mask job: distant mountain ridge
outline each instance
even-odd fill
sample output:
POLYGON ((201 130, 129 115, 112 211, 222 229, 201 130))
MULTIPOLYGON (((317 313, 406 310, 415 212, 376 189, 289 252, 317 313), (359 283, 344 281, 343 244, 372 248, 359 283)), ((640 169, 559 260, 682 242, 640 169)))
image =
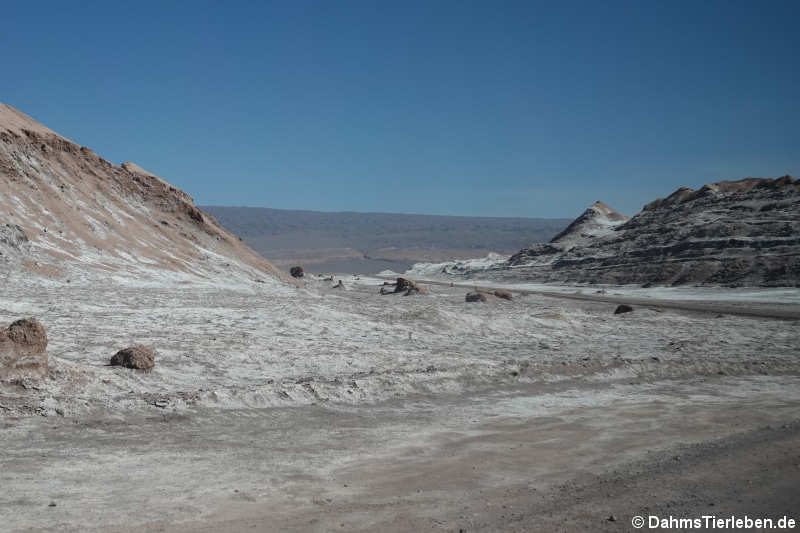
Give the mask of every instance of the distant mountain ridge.
POLYGON ((480 217, 378 213, 300 211, 251 207, 203 206, 204 210, 212 215, 231 231, 242 236, 245 242, 284 269, 294 264, 300 264, 320 272, 341 270, 366 273, 377 272, 386 268, 403 270, 418 261, 441 261, 454 258, 464 258, 496 252, 508 254, 531 242, 548 241, 568 224, 568 219, 480 217))

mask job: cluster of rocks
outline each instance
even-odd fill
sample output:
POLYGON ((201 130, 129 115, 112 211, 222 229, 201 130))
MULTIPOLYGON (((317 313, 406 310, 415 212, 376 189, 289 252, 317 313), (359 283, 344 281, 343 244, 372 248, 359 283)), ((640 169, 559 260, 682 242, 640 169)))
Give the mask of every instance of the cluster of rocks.
MULTIPOLYGON (((47 375, 49 367, 49 361, 47 351, 48 340, 44 326, 36 318, 24 318, 13 322, 8 327, 0 328, 0 381, 9 382, 17 382, 33 379, 40 379, 47 375)), ((155 366, 155 354, 153 350, 142 345, 135 345, 118 351, 111 359, 109 365, 149 371, 155 366)))
POLYGON ((484 302, 506 300, 513 300, 513 296, 511 292, 503 289, 477 289, 474 291, 468 292, 465 297, 465 302, 484 302))
POLYGON ((398 277, 395 282, 384 282, 384 284, 380 290, 380 294, 384 295, 389 294, 399 294, 401 293, 406 296, 418 294, 427 294, 428 290, 414 281, 408 278, 398 277), (393 290, 389 288, 393 286, 393 290))

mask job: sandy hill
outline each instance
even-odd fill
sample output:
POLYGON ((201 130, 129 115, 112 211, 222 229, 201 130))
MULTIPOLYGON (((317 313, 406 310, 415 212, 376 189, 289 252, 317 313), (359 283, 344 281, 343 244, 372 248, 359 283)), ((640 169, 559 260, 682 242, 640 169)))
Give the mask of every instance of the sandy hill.
POLYGON ((10 106, 0 103, 0 263, 6 273, 15 266, 47 277, 78 279, 98 273, 140 279, 251 279, 279 274, 271 264, 218 224, 215 219, 197 208, 189 195, 133 163, 112 164, 90 150, 63 137, 10 106))

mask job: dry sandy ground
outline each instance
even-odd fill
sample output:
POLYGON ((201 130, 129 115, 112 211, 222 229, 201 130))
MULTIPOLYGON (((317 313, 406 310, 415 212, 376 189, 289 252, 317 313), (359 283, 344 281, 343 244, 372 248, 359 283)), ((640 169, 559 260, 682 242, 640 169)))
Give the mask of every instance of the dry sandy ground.
POLYGON ((107 287, 53 289, 47 299, 21 287, 0 301, 0 319, 33 311, 52 327, 54 378, 33 390, 0 389, 0 487, 0 530, 5 531, 573 531, 631 531, 632 516, 800 516, 800 343, 796 321, 646 309, 614 317, 612 304, 527 296, 510 303, 464 304, 464 289, 440 287, 428 297, 376 296, 377 286, 346 281, 345 292, 318 281, 307 290, 265 288, 264 293, 107 287), (113 345, 114 331, 160 347, 161 363, 152 374, 136 374, 102 366, 113 345))

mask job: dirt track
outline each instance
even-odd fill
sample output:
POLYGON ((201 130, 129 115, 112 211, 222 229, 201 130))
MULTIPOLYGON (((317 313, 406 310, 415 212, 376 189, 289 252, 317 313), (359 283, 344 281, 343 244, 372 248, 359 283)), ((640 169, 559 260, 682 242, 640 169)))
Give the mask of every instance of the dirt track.
MULTIPOLYGON (((459 287, 467 289, 506 289, 523 294, 531 294, 555 298, 631 305, 638 306, 673 309, 697 312, 719 314, 728 314, 741 316, 787 320, 800 320, 800 305, 781 303, 768 303, 741 301, 707 301, 675 300, 596 294, 571 293, 511 288, 507 286, 499 286, 485 285, 481 283, 454 283, 425 280, 418 283, 431 285, 459 287)), ((395 278, 382 276, 382 280, 395 278)))
POLYGON ((796 378, 718 378, 682 382, 614 386, 536 385, 508 394, 413 398, 372 407, 312 406, 284 409, 238 410, 201 409, 184 412, 81 420, 45 419, 6 429, 2 444, 6 452, 0 464, 14 496, 3 499, 4 531, 107 531, 132 532, 359 531, 630 531, 633 515, 694 516, 710 513, 776 517, 800 511, 800 425, 800 388, 796 378))
MULTIPOLYGON (((702 407, 680 398, 692 388, 664 386, 649 392, 631 389, 629 398, 593 408, 557 408, 539 416, 515 414, 491 417, 467 407, 471 420, 463 418, 453 403, 405 413, 420 422, 402 423, 392 417, 374 422, 377 433, 364 432, 353 413, 343 417, 332 412, 322 431, 329 437, 331 448, 355 445, 355 454, 320 478, 309 471, 266 493, 229 487, 228 494, 212 501, 216 511, 202 520, 119 529, 123 531, 208 532, 223 530, 233 533, 248 531, 521 531, 633 531, 629 521, 636 515, 692 517, 708 514, 798 518, 800 507, 800 426, 787 421, 799 411, 794 400, 774 410, 759 402, 731 403, 723 381, 708 387, 714 399, 702 407), (341 423, 343 428, 336 437, 329 429, 341 423)), ((538 401, 526 395, 497 402, 500 409, 516 402, 538 401)), ((235 461, 230 467, 237 469, 245 466, 235 461)))

